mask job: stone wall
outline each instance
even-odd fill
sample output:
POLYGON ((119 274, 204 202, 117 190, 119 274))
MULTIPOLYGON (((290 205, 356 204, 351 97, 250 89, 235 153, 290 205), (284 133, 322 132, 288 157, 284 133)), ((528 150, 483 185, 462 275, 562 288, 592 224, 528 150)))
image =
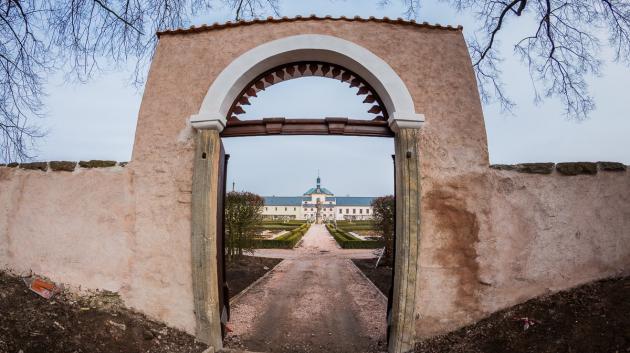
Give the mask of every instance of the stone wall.
POLYGON ((149 168, 146 173, 134 171, 134 163, 95 160, 75 162, 67 161, 12 163, 0 166, 0 268, 23 274, 36 273, 75 289, 102 289, 118 292, 127 305, 152 317, 189 332, 194 332, 194 324, 190 260, 190 175, 186 176, 192 168, 183 157, 175 170, 185 176, 175 180, 170 177, 172 163, 157 164, 149 168), (147 186, 157 185, 162 187, 159 193, 148 196, 147 186), (151 183, 138 184, 137 178, 149 178, 151 183))
POLYGON ((134 237, 133 221, 134 215, 131 174, 120 165, 109 168, 94 168, 98 163, 89 164, 90 168, 76 167, 77 162, 52 163, 51 170, 45 162, 0 167, 0 268, 8 268, 21 274, 37 273, 77 288, 104 289, 124 293, 130 279, 134 237))
POLYGON ((533 297, 561 290, 594 280, 630 272, 630 241, 630 175, 623 164, 606 162, 584 163, 531 163, 508 166, 504 165, 494 166, 481 175, 466 176, 456 183, 437 181, 426 182, 423 192, 423 232, 421 241, 420 266, 421 280, 418 285, 419 301, 417 306, 419 339, 454 329, 482 318, 498 310, 527 300, 533 297))

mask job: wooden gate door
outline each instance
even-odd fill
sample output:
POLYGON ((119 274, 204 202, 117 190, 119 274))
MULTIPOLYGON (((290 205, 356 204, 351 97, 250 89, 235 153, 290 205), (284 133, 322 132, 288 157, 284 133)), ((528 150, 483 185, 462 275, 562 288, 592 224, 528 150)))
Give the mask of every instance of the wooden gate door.
MULTIPOLYGON (((392 267, 392 277, 389 291, 387 297, 387 342, 390 343, 390 337, 392 328, 393 318, 394 285, 394 278, 396 271, 395 265, 396 253, 396 212, 394 209, 394 231, 393 242, 392 267)), ((394 175, 394 203, 396 206, 396 176, 395 155, 392 155, 394 175)))
POLYGON ((225 258, 225 248, 224 248, 226 232, 225 231, 225 207, 226 190, 227 168, 229 156, 225 154, 224 146, 221 141, 220 157, 219 160, 219 177, 217 197, 217 270, 219 301, 219 305, 221 324, 221 329, 222 337, 225 338, 226 332, 226 325, 230 318, 229 297, 229 289, 227 285, 225 258))

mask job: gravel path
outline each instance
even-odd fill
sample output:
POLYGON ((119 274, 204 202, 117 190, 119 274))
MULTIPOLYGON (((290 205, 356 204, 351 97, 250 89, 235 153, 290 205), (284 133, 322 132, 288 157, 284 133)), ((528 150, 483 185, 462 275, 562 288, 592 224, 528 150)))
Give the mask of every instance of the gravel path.
MULTIPOLYGON (((378 290, 365 278, 348 258, 352 256, 339 247, 323 225, 313 225, 305 235, 301 244, 266 277, 236 301, 231 309, 230 327, 233 331, 226 339, 226 346, 233 348, 245 348, 252 351, 265 352, 331 352, 364 353, 385 351, 386 317, 386 300, 378 290)), ((371 251, 352 251, 366 257, 371 251)))

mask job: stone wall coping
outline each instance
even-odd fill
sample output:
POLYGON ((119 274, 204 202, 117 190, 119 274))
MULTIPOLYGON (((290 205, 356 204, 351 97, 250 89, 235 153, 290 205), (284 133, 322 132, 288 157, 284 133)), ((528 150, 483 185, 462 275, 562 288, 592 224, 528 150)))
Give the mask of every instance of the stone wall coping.
POLYGON ((536 163, 504 164, 496 164, 490 165, 490 168, 499 170, 512 171, 529 174, 542 174, 547 175, 552 174, 555 169, 559 174, 568 176, 579 175, 596 175, 599 171, 612 172, 625 172, 628 168, 625 164, 617 162, 600 161, 598 162, 564 162, 554 163, 550 162, 536 163))
POLYGON ((414 20, 406 20, 402 18, 391 19, 387 17, 377 18, 372 16, 368 18, 363 18, 359 16, 349 17, 343 16, 339 17, 327 16, 318 16, 313 14, 309 16, 281 17, 280 18, 268 17, 265 19, 258 18, 250 20, 241 20, 233 22, 229 21, 222 23, 216 22, 210 25, 192 26, 188 28, 179 28, 162 30, 156 33, 158 37, 170 34, 184 34, 224 29, 227 28, 257 24, 280 23, 303 21, 323 21, 327 20, 334 21, 363 22, 384 23, 411 26, 418 28, 422 28, 453 31, 463 31, 462 25, 453 26, 449 25, 444 26, 440 24, 431 24, 427 22, 417 22, 414 20))
POLYGON ((125 167, 129 162, 120 162, 108 160, 89 160, 87 161, 44 161, 20 163, 15 162, 4 164, 0 164, 0 168, 17 168, 27 170, 38 170, 43 172, 52 171, 60 171, 71 172, 80 169, 108 168, 117 167, 125 167))

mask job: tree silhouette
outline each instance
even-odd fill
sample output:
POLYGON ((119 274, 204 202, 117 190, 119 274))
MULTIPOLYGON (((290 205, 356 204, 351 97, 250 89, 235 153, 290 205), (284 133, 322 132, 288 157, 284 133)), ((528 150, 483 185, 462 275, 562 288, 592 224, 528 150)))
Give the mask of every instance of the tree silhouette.
POLYGON ((225 207, 225 227, 226 231, 225 246, 226 254, 229 261, 231 261, 237 256, 243 255, 244 252, 252 252, 255 238, 258 234, 262 221, 262 212, 264 205, 264 201, 262 197, 256 194, 249 192, 241 192, 231 191, 226 194, 225 207))
POLYGON ((388 263, 392 260, 394 248, 395 214, 395 199, 393 195, 386 195, 388 196, 383 196, 373 199, 371 205, 373 209, 373 215, 372 222, 375 228, 383 237, 385 241, 385 257, 388 263))

